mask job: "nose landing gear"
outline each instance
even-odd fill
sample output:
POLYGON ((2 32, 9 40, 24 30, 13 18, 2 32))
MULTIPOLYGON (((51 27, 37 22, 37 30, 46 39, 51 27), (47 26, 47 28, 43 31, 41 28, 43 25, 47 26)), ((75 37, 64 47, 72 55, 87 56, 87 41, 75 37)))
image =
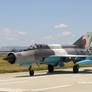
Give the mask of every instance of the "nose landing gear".
POLYGON ((34 76, 34 69, 33 71, 32 66, 30 66, 29 69, 29 74, 30 76, 34 76))

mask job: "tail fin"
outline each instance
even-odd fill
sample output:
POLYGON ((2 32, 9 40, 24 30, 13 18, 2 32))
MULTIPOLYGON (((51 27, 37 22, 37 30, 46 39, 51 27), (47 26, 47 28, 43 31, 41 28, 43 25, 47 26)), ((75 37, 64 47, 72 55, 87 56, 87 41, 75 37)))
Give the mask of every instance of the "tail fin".
POLYGON ((76 45, 81 48, 89 49, 90 46, 92 41, 92 32, 87 32, 87 33, 76 41, 73 45, 76 45))

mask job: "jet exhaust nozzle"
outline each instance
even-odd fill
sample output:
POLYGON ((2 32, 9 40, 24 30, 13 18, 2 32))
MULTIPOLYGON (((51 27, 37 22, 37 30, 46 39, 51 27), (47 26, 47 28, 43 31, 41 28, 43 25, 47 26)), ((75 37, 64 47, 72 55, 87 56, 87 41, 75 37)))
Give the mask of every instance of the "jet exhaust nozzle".
POLYGON ((9 53, 7 57, 3 59, 6 60, 10 63, 13 64, 14 64, 16 60, 16 56, 12 53, 9 53))

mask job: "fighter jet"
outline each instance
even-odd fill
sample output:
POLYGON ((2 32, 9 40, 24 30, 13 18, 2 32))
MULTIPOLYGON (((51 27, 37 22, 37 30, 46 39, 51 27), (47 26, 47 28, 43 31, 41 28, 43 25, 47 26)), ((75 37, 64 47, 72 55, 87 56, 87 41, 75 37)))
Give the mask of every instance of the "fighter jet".
POLYGON ((31 46, 27 49, 23 51, 19 52, 11 53, 10 52, 6 58, 3 58, 9 62, 9 63, 14 64, 27 65, 31 66, 29 67, 29 72, 30 76, 33 76, 34 74, 34 70, 31 68, 33 67, 31 67, 33 63, 38 64, 47 64, 48 66, 48 72, 50 72, 50 73, 54 71, 54 67, 57 66, 62 66, 60 67, 64 66, 64 62, 68 62, 73 61, 74 65, 73 68, 73 72, 76 73, 79 71, 79 65, 75 63, 82 60, 83 60, 87 57, 89 57, 89 55, 87 55, 87 51, 90 46, 90 45, 92 41, 92 32, 88 32, 84 35, 71 45, 67 45, 65 46, 58 44, 36 44, 31 46))

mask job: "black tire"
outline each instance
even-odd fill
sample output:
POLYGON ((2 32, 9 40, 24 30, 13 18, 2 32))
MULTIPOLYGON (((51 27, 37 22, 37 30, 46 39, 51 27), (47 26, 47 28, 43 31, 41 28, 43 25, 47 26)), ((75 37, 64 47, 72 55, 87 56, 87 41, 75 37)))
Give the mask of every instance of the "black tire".
POLYGON ((48 72, 50 73, 54 72, 54 66, 52 65, 48 65, 48 72))
POLYGON ((29 74, 30 76, 34 76, 34 69, 33 71, 32 66, 30 66, 29 69, 29 74))
POLYGON ((30 76, 34 76, 34 70, 30 70, 29 73, 30 76))
POLYGON ((74 65, 73 68, 73 73, 78 73, 79 71, 79 65, 74 65))

